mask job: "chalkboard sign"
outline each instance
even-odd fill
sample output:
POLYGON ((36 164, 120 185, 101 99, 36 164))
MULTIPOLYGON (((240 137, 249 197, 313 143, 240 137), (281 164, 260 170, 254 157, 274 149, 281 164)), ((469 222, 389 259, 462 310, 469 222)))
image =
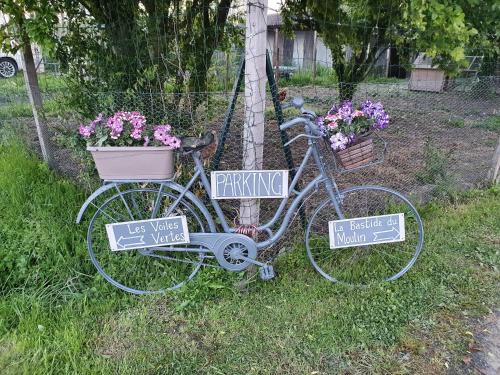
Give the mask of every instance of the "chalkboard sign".
POLYGON ((106 228, 110 246, 112 251, 128 250, 178 244, 189 243, 189 233, 186 218, 185 216, 170 217, 155 219, 124 222, 110 224, 106 224, 106 228))
POLYGON ((283 198, 288 196, 288 170, 240 170, 236 171, 219 171, 211 172, 211 195, 212 199, 231 199, 254 198, 283 198))
POLYGON ((370 245, 384 243, 397 242, 405 240, 405 234, 404 213, 385 215, 331 221, 329 223, 330 249, 370 245))

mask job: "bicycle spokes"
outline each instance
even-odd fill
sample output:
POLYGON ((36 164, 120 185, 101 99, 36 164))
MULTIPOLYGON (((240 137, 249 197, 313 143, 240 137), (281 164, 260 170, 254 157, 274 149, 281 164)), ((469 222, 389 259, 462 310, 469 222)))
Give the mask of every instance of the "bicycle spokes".
POLYGON ((370 244, 366 237, 360 238, 338 238, 348 243, 343 247, 331 248, 330 238, 329 223, 340 218, 334 207, 329 200, 324 201, 316 210, 310 220, 306 234, 306 244, 308 255, 314 267, 326 278, 331 281, 355 285, 364 285, 397 279, 405 273, 412 266, 421 250, 423 243, 423 231, 422 224, 417 212, 410 202, 398 193, 388 189, 379 187, 358 187, 343 192, 340 208, 345 219, 365 218, 380 215, 402 214, 404 218, 404 241, 396 237, 401 233, 393 229, 367 232, 372 235, 370 244))

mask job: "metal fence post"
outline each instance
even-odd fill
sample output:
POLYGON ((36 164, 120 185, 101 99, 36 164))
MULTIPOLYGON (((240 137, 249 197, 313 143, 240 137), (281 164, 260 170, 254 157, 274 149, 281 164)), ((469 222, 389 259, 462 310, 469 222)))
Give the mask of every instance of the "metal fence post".
MULTIPOLYGON (((275 110, 277 120, 278 130, 280 132, 280 136, 287 165, 290 171, 290 177, 292 181, 296 173, 292 153, 290 147, 286 143, 290 140, 286 132, 279 129, 280 125, 284 122, 284 118, 278 91, 277 83, 275 79, 272 64, 269 53, 269 51, 266 51, 266 55, 267 61, 266 65, 267 75, 268 80, 271 94, 275 110)), ((306 220, 305 213, 302 206, 300 209, 301 221, 304 229, 306 225, 306 220)), ((296 187, 298 191, 300 189, 300 184, 298 183, 296 187)))

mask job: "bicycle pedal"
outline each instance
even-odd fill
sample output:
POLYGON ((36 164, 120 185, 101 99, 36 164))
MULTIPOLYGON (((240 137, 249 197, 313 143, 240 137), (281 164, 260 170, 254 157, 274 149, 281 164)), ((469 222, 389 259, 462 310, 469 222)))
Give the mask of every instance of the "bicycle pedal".
POLYGON ((275 277, 275 274, 273 266, 269 265, 265 265, 261 267, 260 266, 259 272, 260 274, 260 278, 265 281, 269 280, 275 277))

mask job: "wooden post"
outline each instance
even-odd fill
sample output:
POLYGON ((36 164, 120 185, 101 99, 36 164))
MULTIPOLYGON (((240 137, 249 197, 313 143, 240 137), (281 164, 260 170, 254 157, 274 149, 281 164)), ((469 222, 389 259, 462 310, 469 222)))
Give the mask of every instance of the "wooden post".
POLYGON ((27 39, 24 44, 22 53, 23 71, 25 83, 34 118, 43 159, 50 167, 54 167, 54 163, 46 121, 43 111, 43 103, 38 81, 37 74, 30 42, 27 39))
POLYGON ((499 184, 500 182, 500 136, 498 142, 492 161, 492 163, 491 168, 489 174, 489 178, 493 184, 499 184))
POLYGON ((277 62, 275 72, 276 77, 275 78, 276 81, 279 82, 280 76, 280 49, 278 46, 277 53, 277 62))
POLYGON ((391 50, 391 46, 389 45, 386 52, 386 60, 385 73, 385 77, 388 78, 389 76, 390 66, 391 50))
POLYGON ((226 52, 226 70, 224 86, 225 86, 225 93, 227 96, 228 90, 229 81, 230 73, 230 52, 226 52))
POLYGON ((313 59, 312 63, 313 73, 313 80, 317 79, 316 78, 317 70, 316 63, 317 65, 317 32, 315 29, 314 33, 313 46, 313 54, 312 59, 313 59))
POLYGON ((274 37, 273 56, 273 64, 276 69, 278 66, 279 56, 278 58, 279 46, 279 29, 277 25, 274 30, 274 37))
MULTIPOLYGON (((248 170, 262 169, 264 133, 266 86, 267 81, 266 70, 267 21, 268 0, 252 0, 247 2, 245 53, 245 120, 243 132, 243 169, 248 170)), ((256 225, 259 221, 259 200, 255 199, 241 200, 240 211, 240 223, 246 225, 256 225)))
POLYGON ((279 41, 279 27, 277 26, 275 27, 274 38, 273 61, 274 69, 274 79, 279 82, 279 71, 280 59, 279 52, 280 54, 279 41))

